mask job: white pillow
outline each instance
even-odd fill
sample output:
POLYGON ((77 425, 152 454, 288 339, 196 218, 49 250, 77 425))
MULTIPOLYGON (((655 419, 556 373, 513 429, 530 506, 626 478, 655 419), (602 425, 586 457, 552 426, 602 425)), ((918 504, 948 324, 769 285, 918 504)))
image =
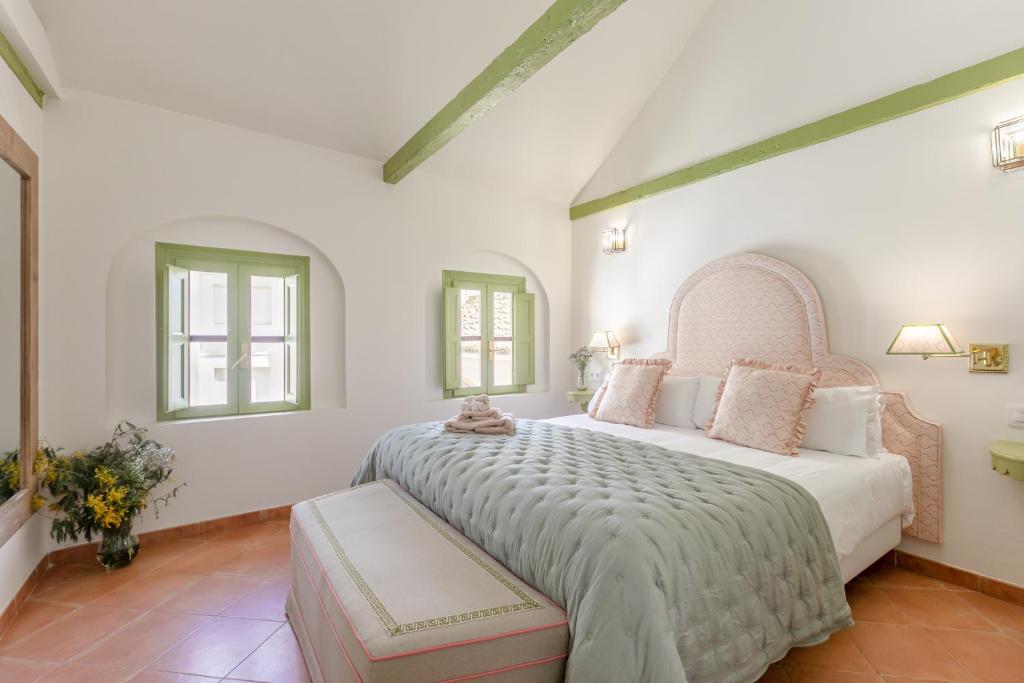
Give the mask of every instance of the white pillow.
POLYGON ((603 392, 606 390, 607 380, 606 378, 594 393, 588 403, 586 412, 589 414, 593 413, 596 407, 597 402, 601 399, 603 392))
POLYGON ((880 396, 878 387, 865 386, 817 388, 813 395, 815 402, 807 417, 807 427, 801 447, 857 457, 876 457, 881 449, 881 431, 880 396))
POLYGON ((693 410, 699 387, 699 379, 695 377, 683 377, 667 375, 663 378, 661 391, 657 399, 655 419, 657 423, 684 428, 694 429, 693 410))
POLYGON ((883 395, 879 392, 876 399, 875 408, 869 415, 867 429, 867 452, 876 456, 885 451, 882 440, 882 413, 885 405, 883 395))
POLYGON ((715 405, 722 380, 717 377, 702 375, 699 378, 699 385, 695 400, 692 419, 696 428, 703 429, 710 420, 714 411, 715 405))

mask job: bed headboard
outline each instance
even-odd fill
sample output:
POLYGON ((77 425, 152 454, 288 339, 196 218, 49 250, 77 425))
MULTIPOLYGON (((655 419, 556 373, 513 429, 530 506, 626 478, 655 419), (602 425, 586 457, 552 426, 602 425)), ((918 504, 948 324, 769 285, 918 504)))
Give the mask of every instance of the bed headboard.
MULTIPOLYGON (((715 260, 696 271, 679 287, 671 305, 667 351, 656 356, 672 360, 671 374, 691 375, 704 374, 722 376, 733 358, 753 358, 781 364, 795 364, 822 370, 821 387, 879 384, 876 375, 868 366, 850 357, 830 354, 823 311, 817 290, 805 275, 786 263, 758 254, 739 254, 715 260)), ((907 457, 913 474, 916 515, 912 525, 903 530, 905 534, 938 544, 942 536, 941 427, 914 414, 902 393, 884 391, 883 442, 888 451, 907 457)))

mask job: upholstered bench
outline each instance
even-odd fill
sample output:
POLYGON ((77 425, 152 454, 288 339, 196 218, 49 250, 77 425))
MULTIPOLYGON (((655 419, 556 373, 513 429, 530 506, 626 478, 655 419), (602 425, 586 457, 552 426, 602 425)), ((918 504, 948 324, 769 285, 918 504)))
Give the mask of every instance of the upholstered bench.
POLYGON ((286 609, 314 681, 360 681, 364 683, 472 680, 543 683, 563 680, 569 637, 565 612, 523 582, 391 481, 379 481, 307 501, 295 506, 292 513, 292 585, 286 609))

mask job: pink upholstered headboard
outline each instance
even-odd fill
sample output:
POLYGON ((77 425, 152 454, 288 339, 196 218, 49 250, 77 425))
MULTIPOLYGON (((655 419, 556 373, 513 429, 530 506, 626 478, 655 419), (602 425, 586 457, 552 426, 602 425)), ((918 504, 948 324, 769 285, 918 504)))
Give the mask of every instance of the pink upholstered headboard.
MULTIPOLYGON (((733 358, 750 358, 819 368, 822 372, 821 387, 879 384, 875 373, 863 363, 850 357, 830 354, 822 306, 816 288, 800 271, 781 261, 757 254, 740 254, 713 261, 695 272, 680 286, 671 305, 667 351, 656 355, 673 360, 672 374, 687 375, 706 374, 722 376, 733 358)), ((922 419, 910 409, 903 394, 886 391, 883 419, 883 443, 888 451, 907 457, 913 473, 916 517, 904 533, 930 542, 941 542, 941 426, 922 419)))

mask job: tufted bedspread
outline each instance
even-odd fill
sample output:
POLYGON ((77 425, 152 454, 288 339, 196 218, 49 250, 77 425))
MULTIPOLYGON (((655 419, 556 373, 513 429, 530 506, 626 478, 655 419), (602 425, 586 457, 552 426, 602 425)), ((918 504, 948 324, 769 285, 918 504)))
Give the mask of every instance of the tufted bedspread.
POLYGON ((799 485, 763 471, 670 450, 613 435, 520 419, 515 436, 484 436, 446 433, 438 422, 404 426, 384 434, 366 457, 352 484, 390 477, 515 573, 566 609, 573 639, 566 678, 573 683, 752 682, 794 645, 811 645, 852 623, 830 534, 816 500, 799 485))

